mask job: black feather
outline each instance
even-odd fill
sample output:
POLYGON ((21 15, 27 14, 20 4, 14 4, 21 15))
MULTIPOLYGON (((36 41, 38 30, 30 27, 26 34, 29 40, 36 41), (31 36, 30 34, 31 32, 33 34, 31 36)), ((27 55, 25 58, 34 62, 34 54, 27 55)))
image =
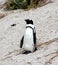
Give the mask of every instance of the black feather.
POLYGON ((28 24, 32 24, 33 26, 33 21, 28 19, 25 19, 27 25, 28 24))
POLYGON ((20 43, 20 48, 22 48, 24 39, 24 36, 23 36, 20 43))
POLYGON ((34 52, 35 51, 37 50, 36 45, 36 31, 34 31, 35 29, 34 27, 33 34, 33 38, 34 36, 33 40, 35 48, 34 52))
POLYGON ((34 27, 33 32, 33 36, 34 40, 33 38, 34 44, 35 46, 36 44, 36 32, 34 27))

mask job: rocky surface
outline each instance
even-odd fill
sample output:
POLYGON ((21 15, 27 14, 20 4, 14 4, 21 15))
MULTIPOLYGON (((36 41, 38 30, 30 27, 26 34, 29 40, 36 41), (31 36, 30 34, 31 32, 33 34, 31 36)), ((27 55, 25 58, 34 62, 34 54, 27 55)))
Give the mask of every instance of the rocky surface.
POLYGON ((54 0, 53 2, 46 5, 42 7, 34 9, 27 11, 22 11, 18 10, 10 11, 8 12, 7 10, 7 13, 3 11, 3 13, 6 13, 7 15, 0 19, 0 65, 58 65, 58 0, 54 0), (25 27, 25 25, 26 25, 24 20, 28 18, 31 19, 34 21, 35 28, 36 26, 37 38, 37 48, 36 52, 32 53, 25 55, 27 54, 22 54, 23 50, 24 49, 20 49, 20 41, 24 31, 25 27), (16 24, 13 26, 11 25, 16 24))
POLYGON ((6 1, 7 0, 0 0, 0 5, 3 5, 6 1))

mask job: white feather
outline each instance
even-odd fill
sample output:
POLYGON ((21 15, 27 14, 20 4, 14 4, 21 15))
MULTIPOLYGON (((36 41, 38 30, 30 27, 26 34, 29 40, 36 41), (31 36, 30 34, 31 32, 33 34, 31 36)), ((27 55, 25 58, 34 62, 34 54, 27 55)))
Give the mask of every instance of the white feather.
POLYGON ((28 26, 31 26, 32 28, 26 28, 24 36, 23 48, 27 51, 29 51, 33 52, 35 48, 34 48, 33 35, 33 30, 31 29, 34 28, 34 25, 29 24, 28 26))

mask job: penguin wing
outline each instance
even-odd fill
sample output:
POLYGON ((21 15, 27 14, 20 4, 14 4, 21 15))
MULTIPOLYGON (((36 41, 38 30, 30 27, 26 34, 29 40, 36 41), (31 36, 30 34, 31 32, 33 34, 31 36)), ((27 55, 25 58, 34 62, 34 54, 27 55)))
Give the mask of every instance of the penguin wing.
POLYGON ((36 32, 33 33, 34 39, 34 43, 36 46, 36 32))
POLYGON ((33 35, 34 39, 32 40, 34 40, 35 50, 33 51, 36 51, 37 50, 36 45, 36 31, 34 31, 33 35))
POLYGON ((33 35, 34 39, 34 43, 36 46, 36 31, 34 26, 33 35))
POLYGON ((24 39, 24 36, 23 36, 20 42, 20 48, 22 48, 24 39))

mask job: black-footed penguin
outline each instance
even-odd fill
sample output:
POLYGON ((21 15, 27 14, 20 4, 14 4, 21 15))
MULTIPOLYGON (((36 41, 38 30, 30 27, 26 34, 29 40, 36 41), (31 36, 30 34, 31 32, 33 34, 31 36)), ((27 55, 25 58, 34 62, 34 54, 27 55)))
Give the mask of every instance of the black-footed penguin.
POLYGON ((22 38, 20 44, 20 48, 22 48, 26 51, 23 53, 30 53, 35 51, 36 49, 36 34, 35 27, 32 20, 27 19, 25 20, 27 25, 26 26, 23 37, 22 38))

